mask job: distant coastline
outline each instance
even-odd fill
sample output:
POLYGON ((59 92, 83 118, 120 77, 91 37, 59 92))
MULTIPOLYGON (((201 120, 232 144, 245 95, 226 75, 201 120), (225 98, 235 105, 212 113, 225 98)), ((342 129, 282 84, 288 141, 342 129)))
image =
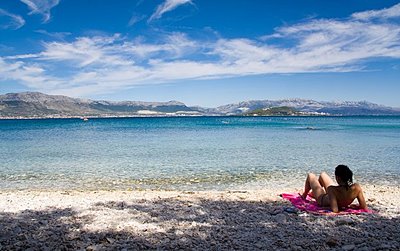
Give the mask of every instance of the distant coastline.
MULTIPOLYGON (((89 120, 96 119, 117 119, 140 118, 180 118, 211 117, 222 117, 220 118, 229 117, 260 117, 258 118, 267 117, 328 117, 358 117, 362 118, 363 117, 400 117, 400 115, 262 115, 258 116, 238 115, 173 115, 159 115, 155 116, 143 115, 130 115, 124 116, 118 115, 114 116, 110 115, 111 116, 91 116, 85 117, 89 120)), ((0 117, 0 120, 48 120, 67 119, 84 120, 79 116, 65 116, 43 117, 37 117, 31 116, 33 117, 0 117)))
POLYGON ((58 95, 49 95, 37 92, 24 92, 22 93, 11 93, 0 95, 0 119, 54 119, 61 118, 66 119, 89 118, 119 118, 142 117, 188 117, 211 116, 400 116, 400 108, 396 108, 380 105, 365 101, 354 101, 332 102, 301 99, 267 100, 253 100, 220 106, 215 108, 207 108, 196 106, 188 106, 179 101, 157 102, 127 101, 110 101, 81 99, 58 95))

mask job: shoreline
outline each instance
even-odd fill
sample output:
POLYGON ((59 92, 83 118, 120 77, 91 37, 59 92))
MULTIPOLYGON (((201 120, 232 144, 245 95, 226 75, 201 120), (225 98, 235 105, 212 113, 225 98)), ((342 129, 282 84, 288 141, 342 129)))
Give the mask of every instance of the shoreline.
MULTIPOLYGON (((274 191, 277 194, 285 192, 297 192, 303 190, 303 181, 300 182, 283 184, 279 183, 279 186, 268 184, 264 186, 259 184, 255 185, 245 185, 243 186, 235 184, 237 188, 214 189, 210 188, 202 189, 160 188, 142 188, 137 186, 133 187, 126 187, 128 186, 114 188, 110 188, 110 186, 98 187, 99 188, 91 187, 60 188, 55 187, 31 188, 0 188, 0 194, 9 193, 35 192, 54 193, 58 193, 67 192, 71 193, 112 192, 164 192, 187 193, 237 193, 242 191, 245 192, 266 192, 271 195, 274 191)), ((393 190, 400 193, 400 185, 392 184, 375 184, 364 182, 354 182, 360 184, 364 192, 372 192, 378 190, 393 190)))
MULTIPOLYGON (((298 186, 285 186, 287 187, 270 188, 235 189, 217 190, 189 190, 167 189, 75 189, 9 189, 0 189, 0 201, 4 201, 0 205, 0 212, 8 212, 21 210, 25 210, 24 206, 26 206, 29 198, 46 198, 67 197, 79 199, 82 197, 90 197, 92 202, 101 198, 101 197, 110 199, 115 198, 119 198, 123 200, 129 200, 131 195, 135 198, 146 198, 147 195, 150 198, 192 195, 196 197, 207 197, 212 198, 221 197, 243 199, 243 196, 232 196, 235 195, 245 195, 246 199, 259 201, 265 199, 273 201, 282 200, 279 196, 281 193, 302 192, 303 188, 298 186), (16 206, 15 202, 19 202, 20 209, 16 210, 13 206, 16 206), (8 203, 8 199, 5 198, 18 198, 10 203, 8 203)), ((361 184, 366 201, 374 207, 385 206, 396 206, 400 216, 400 186, 392 185, 383 185, 361 184)), ((32 208, 47 206, 63 206, 62 201, 59 201, 58 204, 51 200, 40 200, 41 203, 31 203, 32 208)), ((357 204, 356 199, 353 203, 357 204)))
MULTIPOLYGON (((34 192, 38 192, 61 193, 66 192, 70 193, 79 192, 139 192, 178 192, 203 193, 207 192, 216 193, 244 191, 249 192, 254 192, 263 191, 269 193, 274 192, 277 194, 287 192, 300 192, 304 187, 303 176, 293 177, 289 180, 283 181, 279 179, 271 180, 256 180, 252 182, 234 183, 228 183, 224 184, 195 182, 189 183, 182 182, 178 183, 171 182, 171 183, 162 182, 158 184, 153 182, 131 183, 123 182, 119 183, 114 181, 104 182, 100 185, 96 182, 88 183, 83 187, 81 183, 75 186, 66 186, 67 183, 56 186, 52 186, 36 184, 31 184, 27 183, 23 186, 11 185, 0 187, 0 194, 5 193, 34 192)), ((378 181, 374 183, 371 181, 364 181, 357 178, 354 182, 361 185, 362 189, 367 191, 380 190, 392 190, 396 191, 400 189, 400 184, 387 181, 387 182, 378 181)))
POLYGON ((331 216, 318 216, 306 213, 295 214, 284 211, 292 205, 277 195, 283 192, 296 192, 293 187, 272 189, 217 191, 164 191, 160 190, 72 191, 61 190, 55 191, 0 191, 0 247, 7 249, 84 249, 89 250, 188 249, 246 249, 259 250, 274 249, 307 250, 311 248, 322 250, 375 250, 379 249, 396 250, 400 249, 400 187, 363 185, 368 206, 378 214, 331 216))
POLYGON ((261 117, 259 118, 266 117, 328 117, 326 118, 333 117, 377 117, 400 117, 400 115, 396 114, 382 114, 350 115, 335 114, 323 115, 310 115, 312 114, 306 115, 259 115, 255 116, 245 115, 227 115, 219 114, 197 115, 192 115, 186 114, 184 115, 127 115, 91 116, 80 115, 78 116, 70 116, 38 117, 25 117, 21 116, 13 117, 0 117, 0 120, 43 120, 74 119, 78 119, 83 120, 83 118, 92 119, 115 119, 122 118, 120 119, 129 118, 183 118, 188 117, 186 118, 222 117, 246 117, 244 118, 251 117, 261 117))

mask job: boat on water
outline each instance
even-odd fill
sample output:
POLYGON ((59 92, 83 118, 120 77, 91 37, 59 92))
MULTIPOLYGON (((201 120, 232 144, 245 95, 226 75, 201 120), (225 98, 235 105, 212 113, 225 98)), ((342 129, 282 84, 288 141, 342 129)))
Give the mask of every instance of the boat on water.
POLYGON ((86 121, 90 120, 86 117, 81 117, 81 120, 86 121))

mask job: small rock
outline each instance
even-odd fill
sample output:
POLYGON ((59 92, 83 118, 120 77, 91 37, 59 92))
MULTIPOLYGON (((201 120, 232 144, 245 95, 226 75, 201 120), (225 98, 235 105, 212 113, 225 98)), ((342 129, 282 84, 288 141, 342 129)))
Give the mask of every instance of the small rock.
POLYGON ((151 217, 158 217, 159 215, 159 213, 155 212, 151 212, 149 213, 151 217))
POLYGON ((113 244, 115 241, 115 239, 107 237, 106 239, 108 243, 109 242, 111 244, 113 244))
POLYGON ((279 223, 286 223, 286 216, 284 214, 280 213, 281 214, 277 214, 275 217, 275 220, 279 223))
POLYGON ((184 232, 180 230, 176 230, 175 233, 177 236, 183 235, 184 233, 184 232))
POLYGON ((99 248, 95 245, 88 245, 90 246, 86 247, 86 251, 97 251, 98 249, 99 248))
POLYGON ((342 246, 342 250, 346 251, 350 251, 355 249, 356 246, 353 244, 350 244, 342 246))
POLYGON ((388 244, 382 244, 380 247, 380 249, 384 250, 388 250, 392 248, 392 246, 388 244))
POLYGON ((93 251, 94 250, 94 246, 91 245, 86 247, 86 251, 93 251))
POLYGON ((355 222, 350 218, 340 218, 338 219, 337 219, 335 223, 336 223, 337 226, 342 225, 353 225, 355 222))
POLYGON ((264 245, 262 244, 264 243, 258 242, 254 245, 259 249, 263 248, 264 245))
POLYGON ((330 237, 331 238, 328 238, 326 242, 329 247, 334 247, 338 245, 338 240, 334 238, 330 237))
POLYGON ((46 220, 43 220, 39 221, 39 224, 43 225, 47 225, 48 223, 48 221, 46 220))
POLYGON ((282 213, 282 210, 277 208, 272 209, 269 213, 271 215, 276 215, 282 213))
POLYGON ((18 234, 23 230, 19 227, 16 227, 13 232, 15 233, 13 234, 18 234))

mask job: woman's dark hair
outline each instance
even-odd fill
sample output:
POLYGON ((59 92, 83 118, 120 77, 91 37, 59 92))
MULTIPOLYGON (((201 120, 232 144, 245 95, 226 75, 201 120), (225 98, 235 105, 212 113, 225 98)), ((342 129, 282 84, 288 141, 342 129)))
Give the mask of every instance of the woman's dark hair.
POLYGON ((338 165, 335 169, 335 175, 339 177, 341 180, 341 181, 345 183, 346 188, 349 188, 353 183, 353 173, 349 168, 348 166, 344 165, 338 165))

